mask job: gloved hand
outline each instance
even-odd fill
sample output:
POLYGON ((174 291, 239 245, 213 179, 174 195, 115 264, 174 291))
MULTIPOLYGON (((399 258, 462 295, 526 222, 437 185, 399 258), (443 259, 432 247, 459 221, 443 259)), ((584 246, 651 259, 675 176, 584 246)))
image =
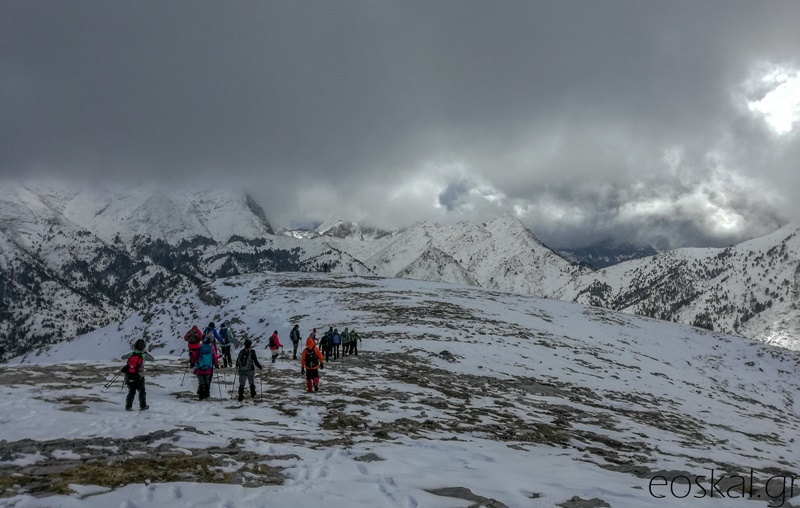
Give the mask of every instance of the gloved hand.
POLYGON ((305 373, 305 369, 303 368, 301 368, 301 375, 304 375, 305 373))
POLYGON ((322 362, 320 365, 320 369, 324 369, 324 365, 322 362))

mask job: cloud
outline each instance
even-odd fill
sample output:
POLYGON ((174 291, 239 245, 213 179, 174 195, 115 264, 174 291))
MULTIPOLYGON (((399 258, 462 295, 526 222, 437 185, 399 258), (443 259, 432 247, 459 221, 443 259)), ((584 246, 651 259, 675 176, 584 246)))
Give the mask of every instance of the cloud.
POLYGON ((168 187, 193 182, 246 189, 260 201, 276 227, 331 217, 378 222, 385 227, 404 227, 419 219, 482 222, 507 212, 519 216, 543 241, 572 246, 609 234, 628 240, 672 246, 720 244, 762 234, 800 214, 795 196, 800 192, 798 127, 791 104, 798 62, 800 4, 792 2, 738 3, 719 0, 674 4, 613 0, 611 4, 573 1, 491 4, 475 1, 411 2, 308 2, 226 3, 199 1, 108 3, 99 0, 68 4, 54 1, 5 3, 0 23, 0 176, 58 175, 73 179, 159 182, 168 187))

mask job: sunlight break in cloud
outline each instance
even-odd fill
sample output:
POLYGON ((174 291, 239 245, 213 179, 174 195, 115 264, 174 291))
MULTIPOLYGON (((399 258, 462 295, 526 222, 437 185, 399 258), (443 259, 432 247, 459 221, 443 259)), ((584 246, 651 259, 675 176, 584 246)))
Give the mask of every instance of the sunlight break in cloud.
POLYGON ((761 114, 766 122, 775 133, 783 135, 792 131, 795 125, 800 119, 800 71, 780 67, 764 75, 759 79, 760 85, 768 90, 759 100, 747 101, 750 111, 761 114))

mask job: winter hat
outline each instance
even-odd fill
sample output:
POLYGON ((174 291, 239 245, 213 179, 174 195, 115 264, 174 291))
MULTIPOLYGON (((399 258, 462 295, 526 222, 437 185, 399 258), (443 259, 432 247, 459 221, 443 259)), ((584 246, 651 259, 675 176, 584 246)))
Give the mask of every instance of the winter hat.
POLYGON ((313 338, 309 337, 306 342, 306 347, 309 349, 313 349, 315 346, 315 342, 313 338))
POLYGON ((210 328, 215 328, 215 324, 214 322, 210 322, 208 326, 210 328))
POLYGON ((252 344, 252 341, 250 339, 246 339, 244 342, 244 347, 246 348, 250 348, 252 344))
POLYGON ((313 333, 316 333, 317 329, 316 331, 316 328, 313 328, 312 332, 313 330, 313 333))

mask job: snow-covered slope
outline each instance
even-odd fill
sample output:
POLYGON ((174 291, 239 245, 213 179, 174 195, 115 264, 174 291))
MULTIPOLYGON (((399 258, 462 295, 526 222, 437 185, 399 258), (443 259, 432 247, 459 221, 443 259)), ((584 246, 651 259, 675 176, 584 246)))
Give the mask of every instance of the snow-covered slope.
POLYGON ((622 263, 576 279, 562 290, 552 293, 556 297, 658 318, 706 327, 800 350, 800 313, 797 307, 800 300, 800 224, 791 224, 771 234, 723 249, 679 249, 652 257, 622 263))
POLYGON ((575 304, 477 288, 417 281, 287 273, 236 276, 214 284, 222 303, 210 307, 193 292, 116 324, 24 358, 25 365, 0 366, 0 404, 4 431, 0 470, 15 481, 1 484, 4 506, 144 506, 270 506, 325 507, 597 507, 688 506, 712 507, 788 503, 790 480, 800 469, 794 438, 800 429, 796 395, 800 386, 797 353, 705 330, 575 304), (239 341, 252 338, 266 370, 258 373, 257 397, 240 404, 230 400, 231 371, 220 370, 210 400, 199 402, 194 397, 195 380, 185 374, 183 331, 211 320, 232 322, 239 341), (319 393, 306 394, 298 363, 285 358, 269 365, 264 347, 269 334, 276 329, 288 351, 288 330, 297 322, 305 338, 312 328, 356 328, 364 338, 358 355, 326 361, 319 393), (148 413, 125 413, 118 384, 102 389, 121 363, 115 360, 139 337, 147 338, 156 361, 147 365, 148 413), (61 492, 44 500, 35 496, 61 492))

